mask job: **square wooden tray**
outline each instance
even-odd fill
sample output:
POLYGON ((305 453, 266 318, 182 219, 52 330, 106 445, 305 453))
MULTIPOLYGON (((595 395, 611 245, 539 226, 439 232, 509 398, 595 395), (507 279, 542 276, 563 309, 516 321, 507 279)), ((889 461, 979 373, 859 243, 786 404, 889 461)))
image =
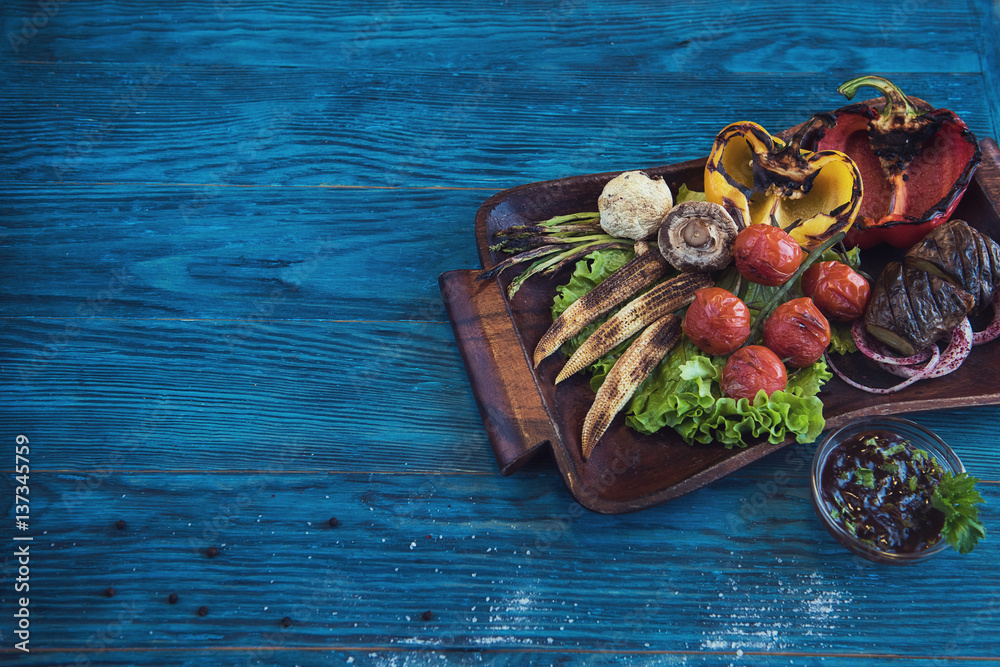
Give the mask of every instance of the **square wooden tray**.
MULTIPOLYGON (((511 474, 546 445, 551 447, 567 488, 584 507, 601 513, 620 513, 642 509, 685 494, 790 444, 793 439, 777 444, 759 442, 742 449, 728 449, 720 444, 690 446, 669 428, 647 437, 628 428, 619 414, 587 462, 580 457, 580 435, 583 421, 594 397, 584 373, 554 386, 554 380, 565 358, 558 352, 534 370, 529 360, 537 342, 551 323, 550 309, 556 286, 569 278, 566 272, 551 279, 528 279, 512 301, 506 298, 506 287, 517 272, 511 269, 496 280, 476 282, 480 270, 455 270, 440 275, 439 284, 483 422, 502 474, 511 474)), ((892 395, 873 395, 853 388, 834 377, 820 393, 828 430, 860 417, 1000 403, 1000 373, 985 370, 1000 367, 1000 342, 977 347, 959 370, 942 378, 919 383, 892 395)), ((580 176, 525 185, 494 194, 480 207, 475 220, 475 236, 483 268, 492 266, 500 259, 489 251, 490 240, 498 229, 580 211, 596 210, 598 195, 616 172, 580 176)), ((1000 240, 1000 153, 995 141, 982 141, 983 160, 955 215, 1000 240)), ((675 193, 682 183, 702 191, 705 159, 643 170, 665 179, 675 193)), ((865 265, 874 275, 898 251, 865 251, 865 265)), ((863 360, 847 357, 844 366, 878 381, 884 374, 863 360)))

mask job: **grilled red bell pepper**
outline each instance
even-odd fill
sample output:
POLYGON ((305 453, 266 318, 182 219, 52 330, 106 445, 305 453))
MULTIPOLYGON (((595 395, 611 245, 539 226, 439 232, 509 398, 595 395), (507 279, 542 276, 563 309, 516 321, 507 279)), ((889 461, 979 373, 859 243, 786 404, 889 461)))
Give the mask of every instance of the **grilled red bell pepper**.
POLYGON ((835 111, 836 124, 824 132, 817 144, 817 150, 838 150, 852 157, 861 172, 864 194, 859 214, 845 243, 866 248, 885 242, 900 248, 910 247, 932 229, 948 220, 964 193, 981 158, 981 150, 975 136, 955 113, 946 109, 934 109, 925 103, 912 100, 890 81, 878 76, 861 76, 843 84, 837 89, 850 100, 861 87, 874 87, 886 97, 883 104, 852 104, 835 111))

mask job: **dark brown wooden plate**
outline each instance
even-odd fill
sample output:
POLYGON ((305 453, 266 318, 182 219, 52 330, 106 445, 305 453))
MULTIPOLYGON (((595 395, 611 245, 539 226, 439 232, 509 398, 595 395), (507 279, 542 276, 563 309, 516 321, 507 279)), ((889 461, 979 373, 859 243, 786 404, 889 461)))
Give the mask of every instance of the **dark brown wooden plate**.
MULTIPOLYGON (((499 280, 476 282, 480 270, 460 270, 443 273, 438 282, 490 441, 502 472, 509 475, 545 445, 551 446, 564 481, 575 498, 588 509, 604 513, 619 513, 646 508, 692 491, 792 443, 793 439, 779 444, 760 442, 741 449, 728 449, 719 444, 690 446, 669 428, 648 437, 627 428, 620 414, 586 462, 580 457, 580 436, 583 420, 595 396, 582 373, 556 386, 553 381, 565 358, 555 354, 533 370, 529 361, 536 344, 551 323, 550 309, 556 286, 568 280, 568 274, 528 280, 511 301, 504 290, 517 271, 506 271, 499 280)), ((1000 403, 1000 373, 983 371, 1000 367, 1000 342, 976 347, 961 369, 945 377, 919 383, 892 395, 874 395, 853 388, 834 377, 821 392, 827 428, 835 428, 855 418, 947 408, 1000 403)), ((600 191, 617 172, 581 176, 525 185, 498 193, 483 204, 475 219, 476 240, 483 268, 500 261, 488 248, 496 230, 574 212, 594 210, 600 191)), ((983 160, 955 215, 994 237, 1000 239, 1000 152, 993 140, 982 141, 983 160)), ((675 193, 682 183, 702 191, 705 159, 643 170, 665 179, 675 193)), ((892 384, 899 381, 859 359, 847 358, 843 365, 874 383, 892 384)), ((874 275, 895 251, 865 252, 865 265, 874 275)))

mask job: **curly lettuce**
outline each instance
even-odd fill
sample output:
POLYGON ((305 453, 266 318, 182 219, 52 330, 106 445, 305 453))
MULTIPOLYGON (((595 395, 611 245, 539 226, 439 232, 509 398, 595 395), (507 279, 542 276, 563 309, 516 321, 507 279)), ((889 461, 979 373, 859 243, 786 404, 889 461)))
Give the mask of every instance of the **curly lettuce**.
POLYGON ((799 443, 812 442, 822 433, 825 425, 822 402, 817 396, 822 385, 833 376, 823 360, 792 374, 785 390, 775 392, 769 397, 761 390, 753 401, 722 396, 719 379, 726 358, 706 355, 685 339, 658 367, 632 398, 627 413, 627 424, 641 433, 653 433, 664 427, 672 427, 688 444, 706 444, 719 441, 727 447, 744 447, 751 442, 764 439, 772 443, 782 442, 792 433, 799 443))
MULTIPOLYGON (((823 360, 791 374, 786 390, 775 392, 769 397, 762 391, 753 400, 728 398, 722 395, 719 380, 726 358, 706 355, 685 338, 658 366, 636 392, 626 409, 626 423, 641 433, 654 433, 665 427, 673 428, 686 442, 693 445, 720 442, 728 448, 739 447, 764 439, 779 444, 792 434, 799 443, 813 442, 825 427, 822 402, 817 396, 823 384, 833 376, 823 360)), ((625 250, 596 251, 578 263, 568 283, 559 287, 551 310, 554 318, 634 256, 625 250)), ((596 392, 617 359, 627 346, 626 342, 592 365, 591 388, 596 392)), ((570 355, 606 318, 587 327, 565 345, 565 351, 570 355)))

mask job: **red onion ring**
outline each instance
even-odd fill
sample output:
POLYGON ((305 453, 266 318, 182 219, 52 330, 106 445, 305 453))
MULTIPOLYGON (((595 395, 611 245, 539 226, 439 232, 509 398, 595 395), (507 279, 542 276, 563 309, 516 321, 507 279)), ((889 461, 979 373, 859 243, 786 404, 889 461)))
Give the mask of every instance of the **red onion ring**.
POLYGON ((939 363, 926 377, 933 378, 944 376, 958 369, 969 355, 973 344, 973 334, 970 321, 966 317, 961 324, 953 331, 948 345, 942 354, 939 363))
POLYGON ((993 319, 984 331, 973 333, 972 344, 976 345, 992 341, 1000 336, 1000 285, 994 291, 991 302, 993 310, 993 319))
POLYGON ((861 318, 854 320, 851 329, 852 337, 857 348, 862 354, 871 359, 882 364, 907 366, 925 362, 933 355, 929 346, 908 357, 899 357, 893 356, 888 348, 865 330, 861 318))
POLYGON ((828 352, 824 353, 827 365, 838 377, 849 385, 856 388, 869 393, 883 395, 897 392, 926 377, 926 374, 932 371, 938 363, 940 358, 940 352, 936 346, 932 346, 931 356, 923 370, 908 378, 902 382, 887 388, 871 387, 857 382, 849 378, 835 366, 828 352))
POLYGON ((884 370, 900 377, 908 378, 918 374, 925 379, 941 377, 950 373, 960 367, 971 351, 973 335, 970 322, 967 318, 952 332, 950 340, 945 350, 941 354, 938 363, 932 368, 916 368, 912 366, 894 366, 875 362, 884 370))

